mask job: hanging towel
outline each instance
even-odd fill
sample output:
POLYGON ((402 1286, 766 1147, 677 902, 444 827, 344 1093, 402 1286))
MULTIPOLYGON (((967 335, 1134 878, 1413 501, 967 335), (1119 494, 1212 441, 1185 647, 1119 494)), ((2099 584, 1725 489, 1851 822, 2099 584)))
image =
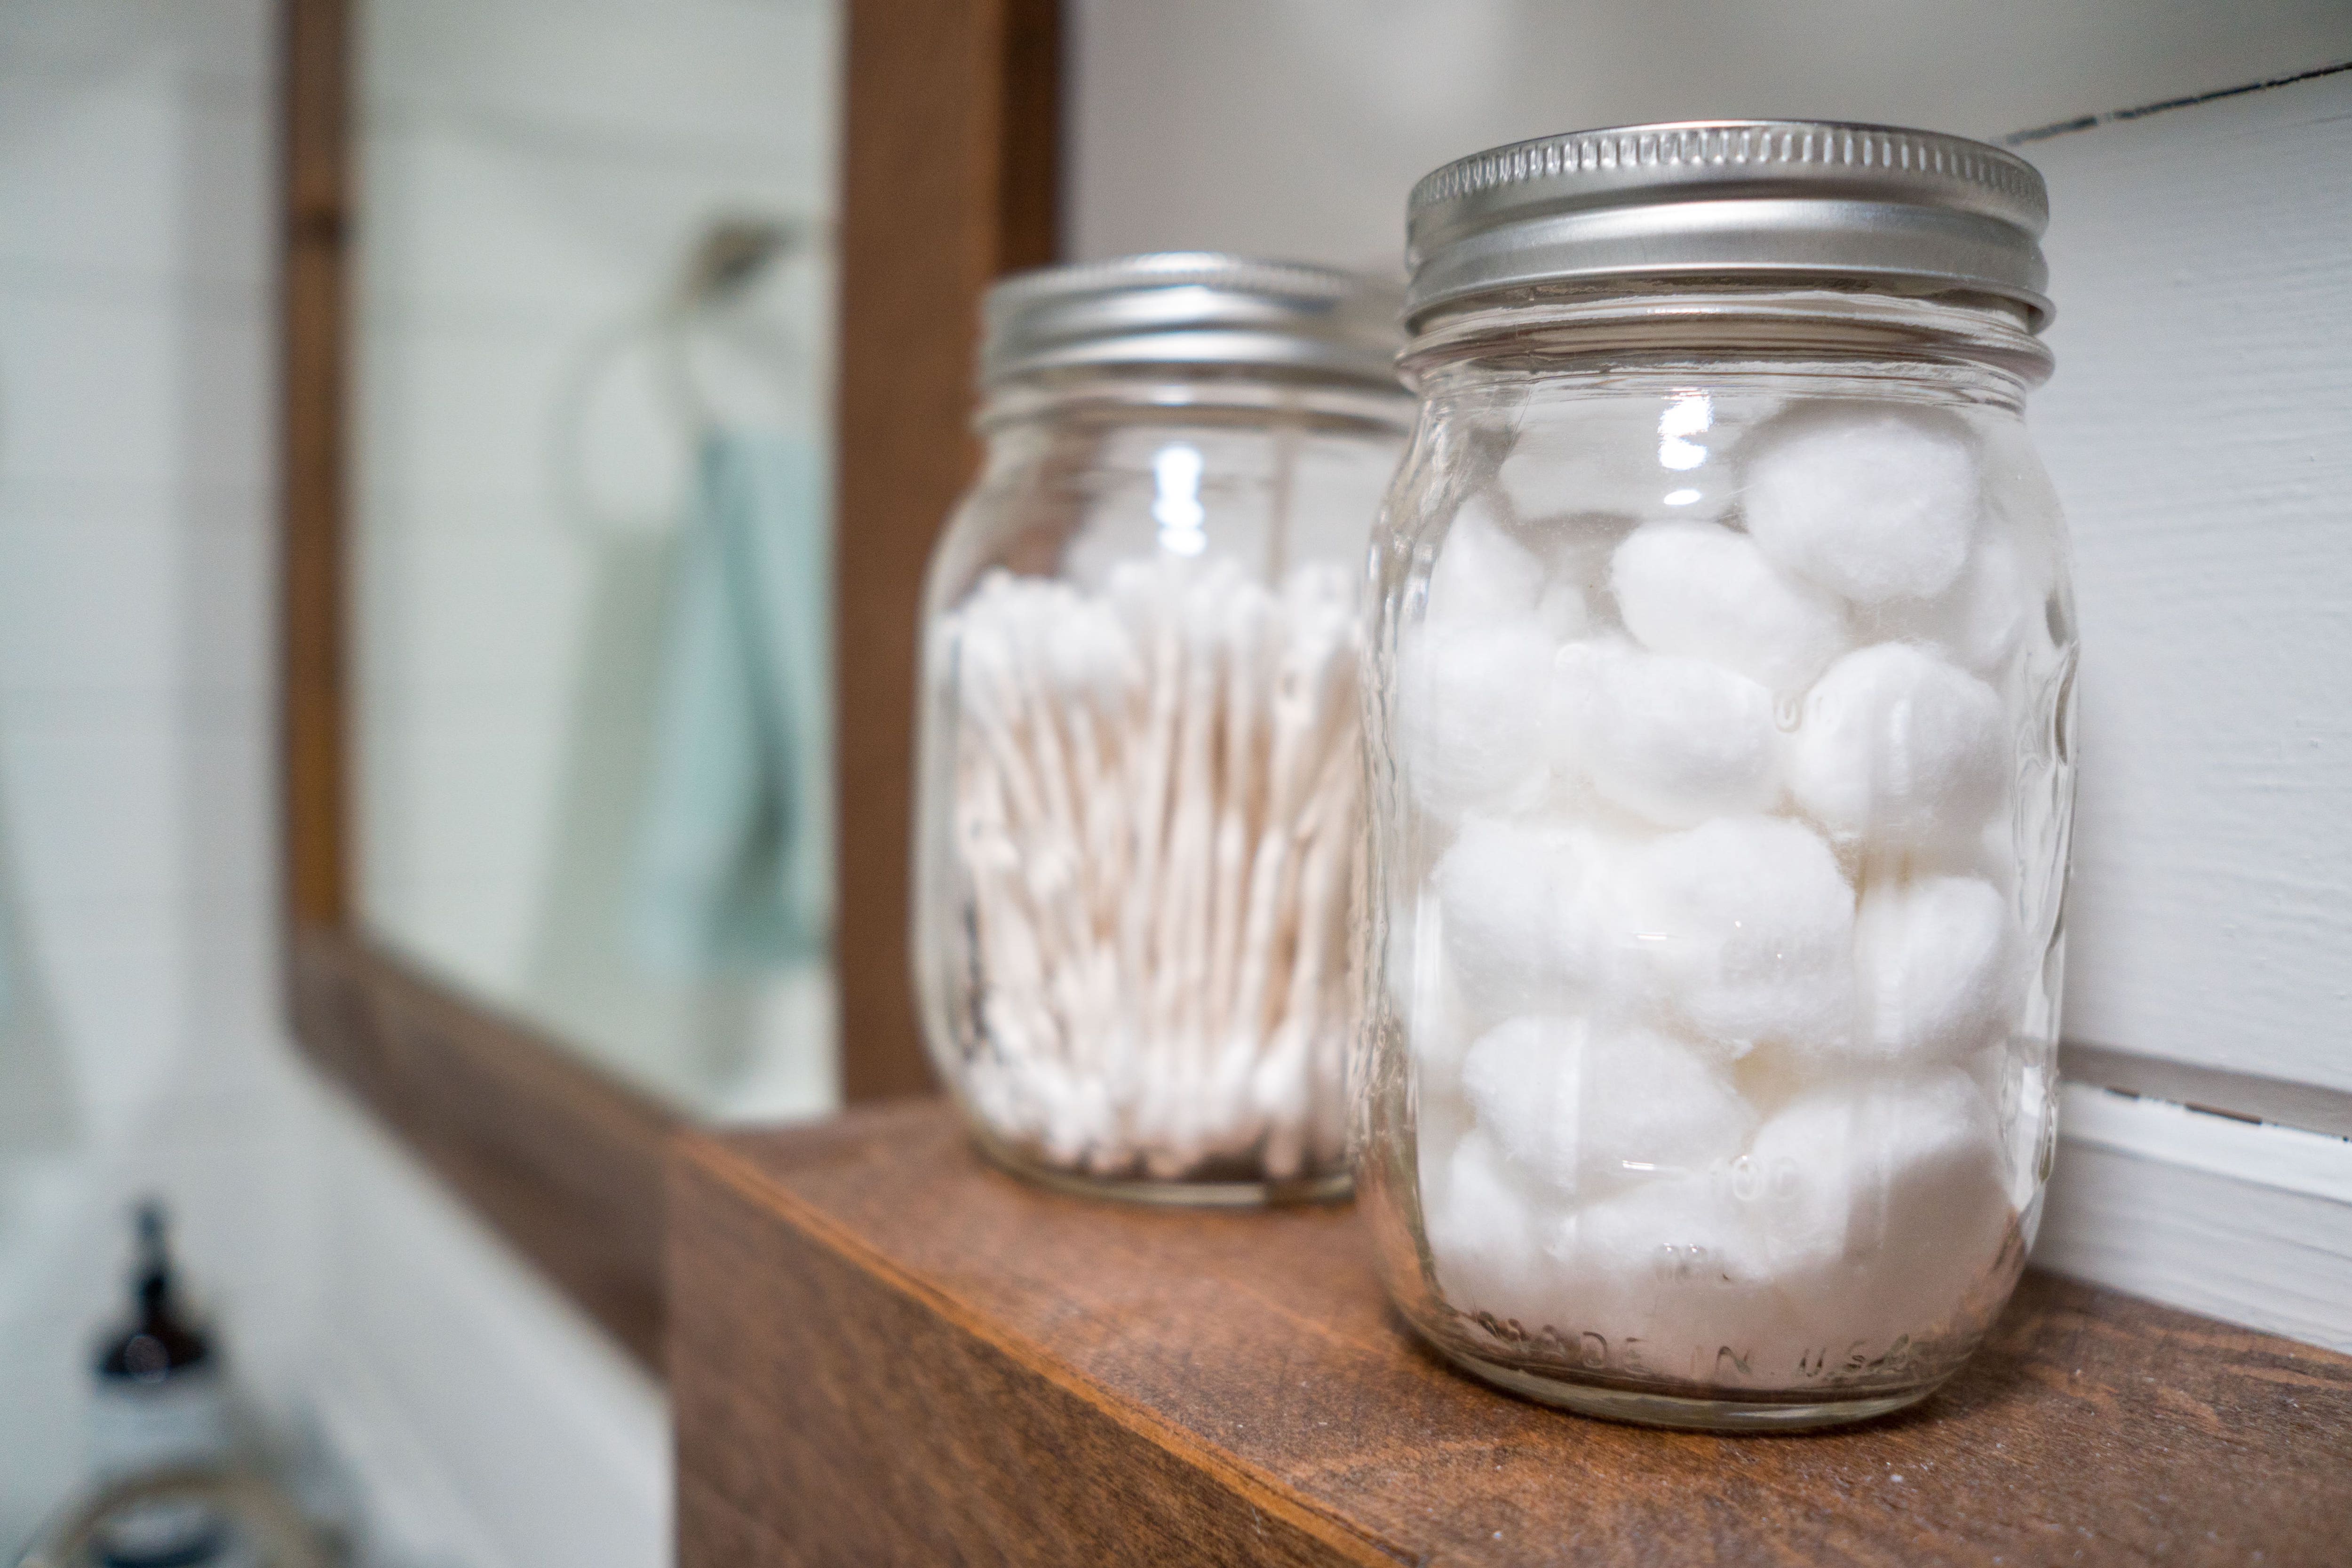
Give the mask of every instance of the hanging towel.
POLYGON ((674 576, 653 736, 655 750, 630 906, 631 937, 640 957, 656 973, 687 978, 783 968, 823 957, 829 949, 833 877, 830 734, 830 563, 826 474, 808 442, 776 434, 720 430, 705 437, 696 498, 674 576))

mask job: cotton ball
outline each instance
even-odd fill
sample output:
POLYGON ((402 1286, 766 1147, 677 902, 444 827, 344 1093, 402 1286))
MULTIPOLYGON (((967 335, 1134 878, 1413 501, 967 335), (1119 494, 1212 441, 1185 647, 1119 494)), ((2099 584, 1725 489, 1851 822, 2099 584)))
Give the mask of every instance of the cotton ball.
MULTIPOLYGON (((1576 574, 1548 569, 1546 559, 1506 532, 1482 503, 1466 503, 1440 545, 1426 592, 1425 624, 1439 627, 1489 626, 1498 622, 1530 616, 1555 643, 1588 634, 1592 625, 1591 606, 1576 574)), ((1555 550, 1569 548, 1562 541, 1542 542, 1555 550)))
POLYGON ((1450 1305, 1466 1314, 1488 1313, 1504 1321, 1517 1321, 1531 1332, 1542 1327, 1550 1303, 1555 1268, 1538 1244, 1539 1224, 1552 1216, 1531 1203, 1526 1193, 1511 1179, 1490 1139, 1475 1129, 1462 1138, 1444 1169, 1444 1181, 1423 1191, 1425 1232, 1439 1289, 1450 1305))
POLYGON ((1535 516, 1523 526, 1522 535, 1539 554, 1552 586, 1573 585, 1589 616, 1589 631, 1564 633, 1562 638, 1604 629, 1620 630, 1622 626, 1612 596, 1606 592, 1611 559, 1625 539, 1641 525, 1638 516, 1588 510, 1535 516))
POLYGON ((1435 890, 1424 888, 1417 903, 1415 942, 1391 943, 1391 951, 1411 951, 1411 963, 1391 989, 1414 1061, 1422 1076, 1450 1081, 1458 1079, 1461 1060, 1475 1033, 1454 965, 1447 962, 1443 937, 1443 909, 1435 890))
POLYGON ((1808 408, 1765 426, 1747 459, 1742 503, 1748 531, 1765 554, 1782 568, 1864 605, 1940 595, 1955 582, 1966 562, 1982 500, 1976 451, 1964 426, 1948 413, 1920 408, 1845 405, 1808 408))
POLYGON ((1483 626, 1529 615, 1535 610, 1545 589, 1543 566, 1534 553, 1507 535, 1481 502, 1472 501, 1460 510, 1440 543, 1427 587, 1426 621, 1433 626, 1483 626))
POLYGON ((1755 1116, 1721 1074, 1689 1047, 1647 1029, 1595 1028, 1584 1018, 1538 1016, 1512 1019, 1482 1036, 1463 1061, 1462 1089, 1478 1122, 1513 1167, 1538 1189, 1585 1198, 1654 1173, 1698 1172, 1739 1153, 1755 1127, 1755 1116))
POLYGON ((1588 636, 1596 626, 1591 604, 1580 584, 1560 576, 1546 584, 1536 606, 1536 620, 1556 644, 1588 636))
POLYGON ((1407 631, 1400 659, 1396 711, 1402 757, 1415 797, 1424 808, 1448 821, 1476 809, 1522 809, 1540 800, 1549 785, 1549 714, 1539 696, 1549 689, 1554 645, 1532 616, 1480 625, 1427 625, 1407 631))
POLYGON ((1533 828, 1510 822, 1475 816, 1465 820, 1462 832, 1432 873, 1448 970, 1468 1006, 1490 1016, 1559 1005, 1597 982, 1606 951, 1607 885, 1614 853, 1607 841, 1591 833, 1533 828))
POLYGON ((1562 647, 1555 659, 1561 721, 1554 731, 1559 744, 1574 755, 1605 800, 1664 826, 1691 826, 1713 816, 1766 811, 1782 797, 1780 738, 1770 693, 1751 679, 1701 659, 1650 654, 1607 642, 1584 642, 1562 647))
POLYGON ((1761 1258, 1785 1295, 1801 1309, 1814 1348, 1841 1360, 1857 1347, 1878 1352, 1906 1334, 1917 1339, 1946 1326, 1995 1268, 2014 1215, 2002 1184, 1998 1128, 1990 1107, 1962 1071, 1940 1068, 1923 1074, 1832 1084, 1801 1098, 1767 1122, 1755 1139, 1747 1173, 1747 1207, 1761 1258))
POLYGON ((1852 944, 1853 895, 1827 844, 1801 825, 1771 817, 1729 817, 1659 839, 1641 852, 1623 876, 1632 951, 1642 963, 1653 1002, 1732 1057, 1744 1056, 1757 1042, 1841 1038, 1852 1028, 1854 997, 1852 944))
POLYGON ((2008 727, 2000 699, 1989 686, 1924 649, 1902 644, 1880 644, 1845 656, 1829 669, 1808 695, 1801 721, 1788 752, 1788 782, 1798 805, 1841 841, 1865 839, 1891 848, 1921 848, 1970 843, 2001 799, 2010 757, 2008 727))
POLYGON ((2044 593, 2031 584, 2018 550, 2007 540, 1989 531, 1979 542, 1958 581, 1942 595, 1923 605, 1890 605, 1884 619, 1887 637, 1926 642, 1959 666, 1983 675, 2001 668, 2035 623, 2042 619, 2044 593))
POLYGON ((1795 1045, 1775 1043, 1760 1045, 1730 1065, 1731 1080, 1744 1100, 1766 1117, 1771 1115, 1798 1095, 1812 1088, 1821 1077, 1822 1052, 1844 1043, 1840 1037, 1809 1039, 1795 1045))
POLYGON ((1875 1055, 1957 1058, 2007 1033, 2017 993, 2017 936, 2008 903, 1988 881, 1974 878, 1933 876, 1871 886, 1861 898, 1855 926, 1856 963, 1862 1001, 1863 1047, 1875 1055))
POLYGON ((1552 1231, 1562 1271, 1556 1318, 1569 1332, 1597 1334, 1610 1343, 1613 1356, 1652 1376, 1693 1383, 1786 1387, 1797 1382, 1796 1350, 1802 1339, 1789 1304, 1760 1267, 1752 1234, 1720 1173, 1649 1180, 1579 1211, 1571 1223, 1552 1231))
POLYGON ((1610 580, 1626 629, 1653 652, 1707 659, 1774 690, 1801 691, 1849 644, 1843 609, 1832 597, 1775 569, 1751 538, 1713 523, 1691 521, 1650 522, 1626 538, 1611 559, 1610 580))

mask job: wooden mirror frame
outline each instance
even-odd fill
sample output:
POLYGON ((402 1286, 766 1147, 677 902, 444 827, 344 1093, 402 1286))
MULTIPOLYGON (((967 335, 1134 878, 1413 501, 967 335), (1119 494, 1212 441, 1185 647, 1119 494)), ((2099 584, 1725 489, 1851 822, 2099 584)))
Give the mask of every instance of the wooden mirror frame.
MULTIPOLYGON (((284 986, 294 1034, 306 1056, 354 1095, 511 1243, 649 1367, 658 1370, 662 1345, 663 1166, 684 1114, 602 1070, 537 1029, 444 985, 373 939, 356 920, 348 600, 353 86, 354 0, 281 0, 281 750, 284 986)), ((1056 256, 1061 38, 1060 0, 845 0, 835 543, 839 914, 835 946, 845 1098, 852 1102, 925 1091, 932 1085, 913 1009, 907 961, 908 840, 918 597, 931 540, 979 458, 970 426, 976 304, 993 277, 1056 256)))

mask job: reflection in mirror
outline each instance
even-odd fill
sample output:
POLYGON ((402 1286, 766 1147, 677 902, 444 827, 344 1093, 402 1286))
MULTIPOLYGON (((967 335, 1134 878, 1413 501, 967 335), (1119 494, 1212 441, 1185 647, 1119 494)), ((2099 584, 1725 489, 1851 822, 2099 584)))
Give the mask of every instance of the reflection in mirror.
POLYGON ((814 1113, 836 1100, 833 1014, 828 417, 836 15, 829 0, 383 0, 361 6, 352 569, 361 915, 371 933, 470 995, 534 1024, 639 1086, 709 1120, 814 1113))

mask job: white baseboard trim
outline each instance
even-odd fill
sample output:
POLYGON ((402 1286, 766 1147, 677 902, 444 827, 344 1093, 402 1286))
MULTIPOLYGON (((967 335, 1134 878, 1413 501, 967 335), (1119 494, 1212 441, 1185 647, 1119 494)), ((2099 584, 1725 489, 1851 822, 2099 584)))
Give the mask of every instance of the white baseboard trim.
POLYGON ((2043 1268, 2205 1314, 2352 1353, 2352 1140, 2253 1122, 2071 1083, 2061 1099, 2061 1147, 2033 1258, 2043 1268))
POLYGON ((2061 1114, 2062 1136, 2069 1142, 2182 1165, 2216 1175, 2352 1205, 2352 1139, 2208 1112, 2159 1100, 2072 1083, 2063 1086, 2061 1114))

